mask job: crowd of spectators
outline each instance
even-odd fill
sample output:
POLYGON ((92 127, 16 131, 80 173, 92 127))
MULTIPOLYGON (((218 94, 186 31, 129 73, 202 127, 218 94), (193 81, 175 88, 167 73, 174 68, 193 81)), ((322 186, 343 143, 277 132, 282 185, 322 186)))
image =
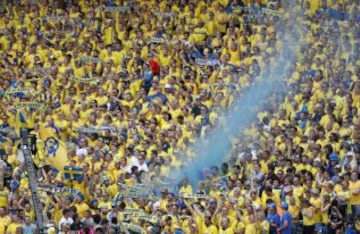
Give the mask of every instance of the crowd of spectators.
POLYGON ((360 122, 358 109, 360 105, 360 21, 359 0, 133 0, 64 0, 0 1, 0 156, 0 233, 35 233, 38 229, 28 176, 29 172, 20 151, 20 129, 27 128, 36 138, 37 149, 33 156, 43 212, 49 233, 169 233, 205 234, 312 233, 360 233, 360 184, 359 180, 360 122), (253 122, 234 139, 226 161, 219 155, 218 165, 211 165, 198 182, 179 177, 178 189, 173 190, 173 184, 165 184, 174 169, 186 166, 189 157, 196 161, 196 152, 191 150, 200 138, 206 138, 217 125, 226 127, 226 117, 251 87, 267 79, 278 62, 286 59, 287 53, 292 60, 277 81, 286 85, 286 92, 273 92, 253 122), (57 137, 67 145, 67 155, 62 155, 73 173, 56 170, 47 162, 39 135, 40 128, 51 129, 57 137), (162 187, 156 190, 150 185, 162 183, 162 187))

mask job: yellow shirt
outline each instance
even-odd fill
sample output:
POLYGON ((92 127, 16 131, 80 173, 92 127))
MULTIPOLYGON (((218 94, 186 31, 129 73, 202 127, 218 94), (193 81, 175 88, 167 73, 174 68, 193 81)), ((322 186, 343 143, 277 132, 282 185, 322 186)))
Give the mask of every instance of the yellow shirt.
POLYGON ((24 212, 26 216, 29 216, 31 220, 35 220, 35 211, 33 210, 27 211, 25 210, 24 212))
POLYGON ((221 230, 220 229, 219 234, 234 234, 234 230, 233 229, 229 227, 230 228, 228 228, 225 230, 221 230))
MULTIPOLYGON (((351 194, 350 199, 350 205, 360 205, 360 194, 354 195, 356 194, 351 194)), ((360 189, 360 180, 359 180, 355 182, 350 182, 349 187, 349 188, 352 193, 356 191, 359 191, 360 189)))
POLYGON ((250 223, 246 225, 245 230, 245 234, 257 234, 257 232, 256 223, 250 223))
POLYGON ((306 226, 310 226, 315 224, 315 220, 313 219, 314 215, 314 209, 313 207, 309 207, 304 209, 303 210, 303 225, 306 226), (304 214, 308 214, 308 215, 304 215, 304 214), (310 217, 308 217, 309 214, 310 217))
POLYGON ((1 222, 0 223, 0 234, 5 234, 5 228, 6 230, 5 225, 5 224, 1 222))
POLYGON ((10 224, 11 220, 9 216, 3 216, 5 217, 0 217, 0 234, 6 233, 5 232, 6 226, 8 226, 10 224))
POLYGON ((88 211, 89 207, 86 203, 82 202, 80 203, 76 203, 75 206, 77 209, 77 211, 80 217, 84 217, 86 212, 87 209, 88 211))
POLYGON ((219 233, 218 230, 215 225, 211 225, 207 227, 204 225, 203 229, 203 233, 206 234, 206 233, 209 234, 217 234, 219 233))
POLYGON ((297 221, 300 211, 300 209, 295 205, 289 205, 289 211, 293 218, 294 223, 297 223, 298 219, 297 221))
POLYGON ((179 191, 180 194, 191 194, 193 193, 193 189, 192 189, 191 185, 186 185, 188 186, 182 186, 179 191))
POLYGON ((7 232, 12 234, 15 233, 16 233, 16 229, 19 227, 21 227, 21 224, 17 223, 10 223, 7 228, 7 232))
POLYGON ((321 221, 321 205, 322 201, 321 197, 316 198, 316 199, 312 197, 311 199, 310 197, 310 202, 314 209, 314 213, 313 220, 315 223, 320 223, 321 221))
POLYGON ((109 28, 104 29, 104 36, 103 38, 105 45, 110 45, 112 43, 113 39, 113 37, 114 31, 112 27, 107 27, 109 28))
POLYGON ((270 229, 270 223, 266 220, 265 220, 261 222, 260 227, 260 233, 269 233, 270 229))
POLYGON ((109 201, 105 202, 107 201, 100 201, 98 205, 98 208, 106 210, 110 210, 111 208, 111 202, 109 201))
POLYGON ((8 201, 9 191, 7 190, 2 190, 4 191, 0 191, 0 207, 7 207, 8 201))

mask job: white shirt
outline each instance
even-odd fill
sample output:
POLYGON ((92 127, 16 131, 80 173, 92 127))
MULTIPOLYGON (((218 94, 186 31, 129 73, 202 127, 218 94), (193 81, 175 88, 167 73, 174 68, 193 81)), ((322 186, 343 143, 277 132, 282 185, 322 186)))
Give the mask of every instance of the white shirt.
POLYGON ((67 220, 64 216, 60 219, 58 227, 60 231, 61 229, 61 225, 65 223, 65 224, 70 225, 73 223, 73 219, 70 217, 67 218, 67 220))
POLYGON ((140 171, 148 172, 148 167, 146 163, 144 161, 143 164, 140 165, 140 163, 138 169, 140 171))
POLYGON ((138 157, 132 156, 130 159, 130 160, 125 170, 129 173, 131 173, 131 168, 134 166, 136 166, 139 170, 140 168, 139 162, 137 158, 138 157))
POLYGON ((82 155, 87 156, 88 155, 87 148, 78 148, 76 151, 76 155, 79 155, 77 156, 82 155))

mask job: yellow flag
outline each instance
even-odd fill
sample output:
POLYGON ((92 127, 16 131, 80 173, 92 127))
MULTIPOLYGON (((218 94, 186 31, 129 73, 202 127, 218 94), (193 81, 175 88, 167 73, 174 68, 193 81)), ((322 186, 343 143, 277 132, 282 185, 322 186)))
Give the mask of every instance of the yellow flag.
POLYGON ((52 128, 46 128, 42 126, 40 126, 40 138, 42 142, 42 149, 45 162, 46 162, 59 171, 64 171, 64 167, 68 165, 67 150, 67 148, 64 142, 57 138, 56 134, 55 133, 52 128))

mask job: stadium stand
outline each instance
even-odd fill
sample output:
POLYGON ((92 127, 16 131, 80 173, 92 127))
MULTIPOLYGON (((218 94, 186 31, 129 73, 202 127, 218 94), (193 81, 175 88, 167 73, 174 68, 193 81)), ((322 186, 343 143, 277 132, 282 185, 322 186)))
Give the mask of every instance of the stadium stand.
POLYGON ((39 229, 29 184, 29 174, 21 147, 21 129, 28 129, 43 213, 47 224, 47 233, 114 233, 221 234, 360 233, 360 184, 359 180, 360 124, 358 109, 360 105, 360 45, 360 0, 101 0, 22 0, 4 1, 0 5, 0 210, 0 233, 36 233, 39 229), (226 126, 226 115, 236 108, 237 102, 258 83, 267 79, 275 66, 287 58, 294 58, 275 82, 269 81, 269 89, 285 87, 282 92, 273 92, 261 105, 257 116, 232 142, 228 155, 218 155, 217 164, 205 169, 197 182, 185 178, 171 178, 171 172, 180 167, 186 167, 188 159, 196 160, 195 144, 213 133, 216 126, 226 126))

